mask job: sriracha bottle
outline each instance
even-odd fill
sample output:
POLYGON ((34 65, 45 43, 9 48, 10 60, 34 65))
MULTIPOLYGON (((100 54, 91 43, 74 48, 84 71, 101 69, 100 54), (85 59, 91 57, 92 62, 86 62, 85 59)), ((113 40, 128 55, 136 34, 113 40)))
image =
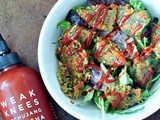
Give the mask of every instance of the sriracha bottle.
POLYGON ((20 59, 17 53, 13 52, 11 52, 6 43, 3 39, 1 35, 0 36, 0 87, 0 110, 3 120, 55 120, 55 118, 49 101, 46 96, 45 90, 43 84, 41 83, 41 79, 37 72, 31 68, 22 66, 21 63, 20 59))

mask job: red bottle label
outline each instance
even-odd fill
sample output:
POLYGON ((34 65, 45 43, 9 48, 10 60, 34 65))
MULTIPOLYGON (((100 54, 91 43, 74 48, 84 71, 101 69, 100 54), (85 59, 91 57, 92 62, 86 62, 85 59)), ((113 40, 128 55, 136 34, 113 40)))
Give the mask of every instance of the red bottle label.
POLYGON ((45 119, 45 116, 43 115, 43 111, 40 105, 40 101, 36 97, 36 92, 35 94, 34 89, 30 90, 29 90, 27 94, 21 93, 19 95, 19 101, 23 102, 22 103, 17 105, 17 104, 16 100, 14 96, 11 97, 7 100, 5 100, 1 102, 0 103, 3 109, 6 109, 3 113, 5 116, 7 118, 11 116, 16 116, 10 120, 13 120, 26 119, 31 116, 34 115, 38 114, 39 116, 36 117, 32 119, 32 118, 29 120, 41 120, 45 119), (11 104, 15 107, 9 108, 8 108, 8 104, 11 104), (28 112, 24 113, 22 112, 27 110, 25 109, 31 109, 26 111, 28 112), (23 113, 19 115, 16 114, 20 112, 21 112, 23 113), (27 100, 28 98, 29 100, 29 101, 27 100), (35 109, 32 109, 33 108, 35 109))
POLYGON ((0 101, 0 109, 2 116, 3 120, 55 120, 55 118, 53 112, 51 108, 50 103, 46 97, 46 93, 44 91, 44 87, 40 82, 40 78, 35 71, 29 68, 21 68, 17 69, 11 70, 5 73, 0 76, 0 94, 1 92, 0 101))

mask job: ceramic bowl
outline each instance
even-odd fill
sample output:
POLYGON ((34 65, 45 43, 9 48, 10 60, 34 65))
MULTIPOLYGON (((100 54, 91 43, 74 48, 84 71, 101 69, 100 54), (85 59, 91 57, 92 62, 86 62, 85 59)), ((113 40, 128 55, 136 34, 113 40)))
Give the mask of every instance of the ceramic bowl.
MULTIPOLYGON (((55 56, 55 53, 57 46, 52 44, 52 42, 56 42, 61 33, 61 30, 56 27, 58 22, 65 19, 66 16, 70 9, 75 6, 82 5, 86 3, 86 0, 59 0, 53 7, 45 21, 40 34, 38 49, 38 58, 40 70, 44 83, 50 94, 57 103, 66 111, 75 117, 79 119, 86 120, 98 120, 102 119, 101 112, 92 102, 86 104, 81 107, 76 106, 76 104, 83 100, 82 99, 82 98, 78 100, 72 100, 76 103, 75 104, 71 104, 70 102, 70 98, 66 97, 62 92, 56 76, 56 72, 58 67, 57 60, 55 56)), ((157 91, 157 92, 150 97, 149 97, 145 103, 141 105, 137 105, 129 109, 133 110, 145 106, 145 108, 141 111, 139 111, 135 113, 125 115, 111 114, 106 114, 106 119, 109 120, 128 120, 126 119, 133 120, 131 119, 136 120, 143 119, 149 116, 155 112, 160 108, 160 90, 157 91)), ((160 6, 160 1, 158 0, 142 0, 142 1, 145 5, 145 6, 150 12, 152 16, 156 16, 160 17, 160 9, 159 4, 160 6)), ((158 85, 159 80, 151 89, 155 89, 158 85)))

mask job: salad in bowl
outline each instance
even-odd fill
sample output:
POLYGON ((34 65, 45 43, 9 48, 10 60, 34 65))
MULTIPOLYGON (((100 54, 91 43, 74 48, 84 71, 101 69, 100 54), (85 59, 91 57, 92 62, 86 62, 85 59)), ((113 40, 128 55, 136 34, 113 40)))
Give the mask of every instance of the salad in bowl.
MULTIPOLYGON (((106 112, 109 119, 113 119, 117 118, 122 119, 118 114, 123 114, 123 119, 129 118, 133 117, 130 113, 134 114, 139 113, 140 117, 134 115, 135 119, 143 118, 153 113, 149 109, 149 105, 153 106, 157 100, 155 96, 159 90, 160 66, 160 19, 152 14, 152 10, 146 9, 141 1, 137 0, 131 0, 128 2, 121 0, 88 0, 85 5, 86 0, 77 3, 74 1, 72 6, 61 0, 53 9, 47 18, 42 30, 40 38, 39 57, 40 69, 45 84, 52 96, 60 106, 74 116, 80 119, 89 119, 91 115, 96 119, 101 119, 98 112, 101 112, 104 120, 105 118, 106 112), (63 17, 55 17, 55 13, 61 8, 66 16, 65 19, 63 15, 58 14, 63 17), (53 32, 55 38, 52 47, 49 42, 53 41, 53 32), (52 56, 55 51, 57 61, 54 57, 52 61, 52 56), (49 40, 49 41, 42 42, 41 38, 49 40), (50 71, 54 71, 54 76, 56 73, 56 77, 50 76, 53 73, 50 71), (146 111, 146 115, 142 115, 141 111, 146 111), (62 3, 67 5, 62 9, 62 3), (147 102, 150 97, 152 102, 147 102), (57 36, 59 36, 57 42, 56 40, 57 36), (54 23, 50 21, 54 19, 54 23), (49 47, 41 47, 45 45, 49 47), (49 27, 52 25, 55 27, 49 27)), ((154 111, 158 110, 158 106, 154 111)))
POLYGON ((68 14, 65 21, 60 21, 57 26, 62 29, 62 35, 58 39, 57 55, 59 62, 59 68, 57 72, 57 76, 63 93, 70 98, 77 99, 83 96, 85 96, 83 101, 76 106, 80 106, 90 101, 94 101, 98 108, 103 109, 107 112, 115 113, 123 113, 123 110, 138 104, 142 103, 157 90, 151 92, 149 91, 152 86, 152 84, 160 78, 160 21, 157 17, 151 18, 149 11, 145 9, 143 3, 138 0, 130 0, 130 3, 128 4, 121 0, 112 3, 108 3, 102 0, 88 0, 87 5, 73 7, 68 14))

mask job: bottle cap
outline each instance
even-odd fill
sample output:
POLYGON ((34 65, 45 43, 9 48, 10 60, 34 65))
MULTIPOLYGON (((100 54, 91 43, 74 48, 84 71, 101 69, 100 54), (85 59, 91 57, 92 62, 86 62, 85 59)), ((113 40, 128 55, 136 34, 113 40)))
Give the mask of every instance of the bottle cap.
POLYGON ((17 53, 13 52, 13 53, 3 55, 5 56, 0 56, 0 70, 2 70, 10 66, 17 64, 21 62, 19 57, 17 53))
POLYGON ((7 44, 1 35, 0 36, 0 70, 2 70, 8 67, 16 64, 21 63, 20 59, 17 53, 15 52, 10 53, 10 49, 9 49, 7 44))
POLYGON ((6 42, 3 38, 1 34, 0 35, 0 55, 6 53, 10 52, 10 50, 6 42))

